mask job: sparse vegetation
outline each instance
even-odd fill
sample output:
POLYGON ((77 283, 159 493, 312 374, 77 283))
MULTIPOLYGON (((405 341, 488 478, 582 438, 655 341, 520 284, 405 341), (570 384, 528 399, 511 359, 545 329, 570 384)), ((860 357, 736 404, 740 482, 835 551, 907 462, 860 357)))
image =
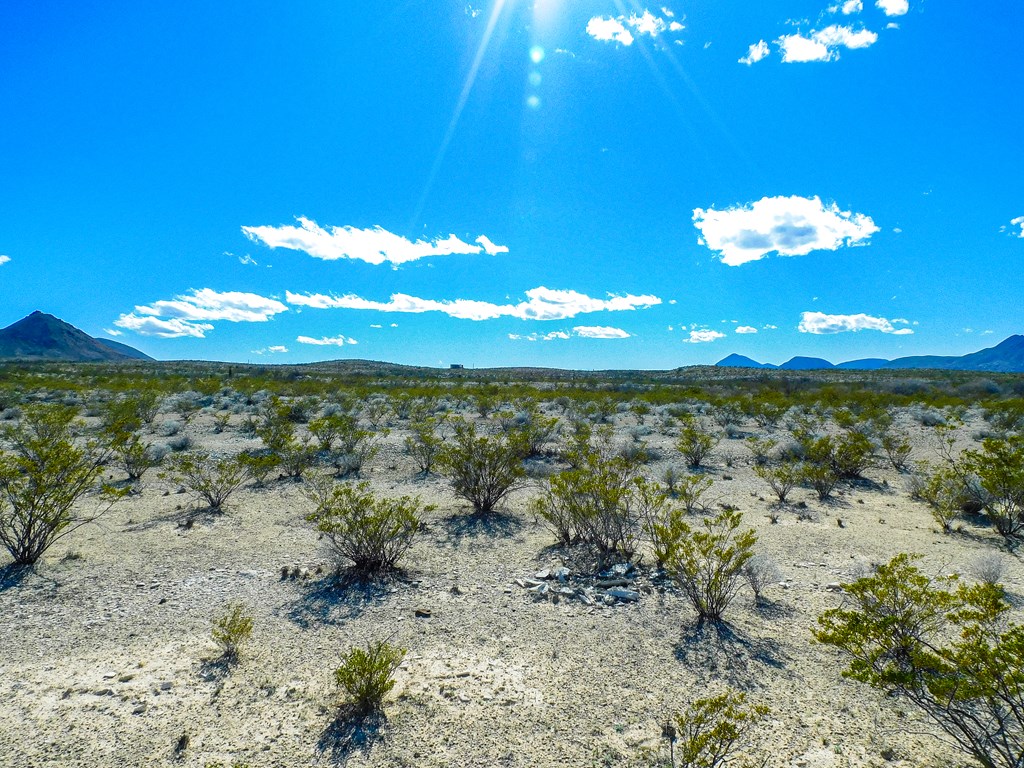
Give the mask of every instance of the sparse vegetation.
POLYGON ((664 734, 670 743, 670 764, 675 768, 715 768, 733 763, 737 752, 749 738, 752 728, 770 712, 766 706, 747 704, 745 693, 729 690, 720 695, 696 700, 681 712, 677 713, 664 730, 664 734))
POLYGON ((222 658, 229 663, 234 663, 238 660, 241 649, 250 639, 254 625, 254 618, 245 604, 236 602, 228 604, 223 613, 215 619, 211 630, 212 638, 221 650, 222 658))
POLYGON ((205 452, 174 455, 167 461, 165 475, 191 492, 196 499, 205 503, 207 510, 220 513, 231 495, 241 487, 246 477, 245 465, 235 456, 214 457, 205 452))
POLYGON ((492 435, 478 435, 476 428, 471 422, 462 421, 455 424, 453 437, 440 451, 437 462, 440 471, 449 479, 454 493, 472 504, 476 514, 485 514, 493 511, 511 492, 524 485, 526 476, 522 461, 527 449, 520 435, 515 433, 492 435))
POLYGON ((341 664, 334 672, 334 678, 344 697, 344 702, 356 716, 365 716, 383 709, 385 698, 395 685, 394 675, 406 655, 406 650, 383 641, 368 644, 365 648, 355 647, 342 657, 341 664))

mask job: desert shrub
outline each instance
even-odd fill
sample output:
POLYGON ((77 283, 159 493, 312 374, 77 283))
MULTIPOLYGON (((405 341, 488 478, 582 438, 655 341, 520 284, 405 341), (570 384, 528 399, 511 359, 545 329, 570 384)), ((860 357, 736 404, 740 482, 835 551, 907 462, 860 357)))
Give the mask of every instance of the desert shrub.
POLYGON ((712 409, 712 417, 716 424, 724 430, 731 426, 737 426, 742 422, 744 415, 739 406, 733 403, 725 403, 712 409))
POLYGON ((743 577, 753 593, 756 601, 760 601, 764 590, 769 587, 782 582, 782 574, 774 560, 764 554, 754 554, 742 567, 742 573, 743 577))
POLYGON ((210 511, 221 512, 227 500, 245 482, 246 472, 244 464, 238 457, 225 457, 215 458, 205 452, 197 452, 193 454, 178 454, 169 458, 166 464, 166 470, 162 475, 170 478, 190 491, 194 498, 205 503, 210 511))
POLYGON ((968 451, 964 453, 962 465, 965 472, 974 475, 983 494, 986 513, 999 533, 1007 537, 1019 537, 1024 531, 1024 436, 1016 436, 1002 440, 985 440, 982 451, 968 451))
POLYGON ((676 446, 691 468, 697 468, 701 467, 719 441, 715 436, 701 429, 698 423, 691 419, 680 428, 679 435, 676 446))
POLYGON ((750 437, 746 439, 746 444, 751 453, 755 466, 762 466, 769 463, 772 451, 777 444, 776 440, 768 438, 764 439, 754 437, 750 437))
POLYGON ((663 473, 662 479, 666 492, 670 497, 675 498, 678 490, 679 484, 686 475, 680 471, 676 466, 668 466, 663 473))
POLYGON ((857 431, 850 431, 833 440, 830 461, 835 472, 841 479, 853 479, 860 478, 865 470, 874 465, 874 447, 869 439, 864 433, 857 431))
MULTIPOLYGON (((23 419, 17 424, 4 427, 2 434, 10 449, 0 455, 0 541, 19 565, 33 564, 57 541, 98 516, 104 507, 87 516, 74 509, 77 500, 96 489, 102 473, 102 451, 96 443, 76 444, 76 410, 62 406, 25 406, 23 419)), ((106 487, 102 493, 105 502, 112 502, 118 494, 106 487)))
POLYGON ((792 489, 802 481, 803 471, 798 463, 790 461, 783 461, 776 465, 754 465, 754 473, 768 484, 780 504, 785 504, 792 489))
POLYGON ((986 552, 980 554, 971 561, 967 569, 968 573, 983 584, 994 586, 1000 586, 1005 576, 1006 568, 1006 560, 999 553, 986 552))
POLYGON ((215 414, 214 419, 213 432, 216 434, 221 434, 227 430, 230 422, 231 412, 229 411, 226 411, 215 414))
POLYGON ((419 514, 433 508, 423 506, 419 499, 406 496, 395 499, 376 497, 367 482, 356 485, 340 484, 329 478, 321 478, 311 484, 307 495, 315 503, 315 509, 307 517, 327 539, 336 555, 352 562, 356 572, 369 575, 392 569, 408 550, 420 525, 419 514))
POLYGON ((630 561, 636 552, 643 520, 652 506, 659 506, 665 498, 658 488, 639 477, 637 464, 621 457, 605 458, 591 452, 579 467, 566 470, 548 479, 534 503, 534 512, 551 527, 562 544, 581 542, 595 558, 599 571, 612 561, 630 561))
POLYGON ((101 433, 106 441, 108 449, 119 465, 132 481, 139 480, 151 468, 160 464, 163 456, 145 444, 137 432, 142 427, 143 417, 138 413, 144 407, 127 398, 107 402, 103 409, 101 433))
POLYGON ((664 732, 670 743, 672 766, 680 768, 716 768, 732 763, 736 753, 749 737, 751 729, 770 712, 766 705, 747 705, 745 693, 729 690, 717 696, 696 700, 681 712, 675 715, 672 722, 667 725, 664 732))
POLYGON ((681 513, 672 515, 659 528, 658 537, 667 543, 667 565, 701 620, 720 622, 724 612, 735 597, 742 582, 742 568, 753 555, 756 536, 753 530, 738 531, 742 518, 738 511, 726 509, 713 518, 704 519, 698 527, 690 527, 681 513))
POLYGON ((214 620, 211 632, 212 638, 221 650, 223 659, 230 663, 237 661, 241 649, 251 637, 254 624, 254 618, 245 604, 236 602, 228 604, 223 613, 214 620))
POLYGON ((954 747, 987 768, 1019 768, 1024 750, 1024 626, 1006 621, 1010 609, 1001 590, 990 584, 965 585, 952 578, 931 578, 914 566, 914 557, 901 553, 871 576, 843 586, 851 606, 827 611, 819 617, 815 638, 822 643, 838 648, 850 661, 842 675, 912 703, 944 732, 954 747))
POLYGON ((340 411, 334 408, 326 409, 324 414, 317 418, 309 421, 308 430, 318 442, 320 450, 327 452, 332 451, 336 442, 343 433, 353 431, 357 426, 355 418, 351 415, 340 411))
POLYGON ((944 466, 933 471, 923 464, 920 473, 921 480, 912 494, 929 505, 930 512, 944 533, 951 533, 953 524, 968 501, 968 495, 963 478, 952 466, 944 466))
POLYGON ((364 648, 353 648, 341 658, 341 665, 335 671, 334 676, 337 684, 342 691, 346 703, 357 716, 364 716, 382 710, 385 698, 395 685, 394 674, 406 656, 406 650, 382 641, 370 644, 364 648))
POLYGON ((409 421, 410 434, 405 437, 404 444, 405 452, 413 458, 416 464, 419 474, 425 477, 430 474, 443 444, 438 431, 444 421, 429 416, 422 419, 409 421))
POLYGON ((280 457, 269 451, 261 450, 259 451, 246 451, 238 454, 238 461, 247 475, 259 489, 265 487, 271 475, 278 467, 280 463, 280 457))
POLYGON ((690 475, 680 478, 677 484, 675 497, 681 502, 683 508, 687 514, 706 513, 710 505, 707 499, 707 494, 712 488, 714 483, 711 477, 700 475, 690 475))
POLYGON ((177 435, 169 439, 166 445, 171 451, 178 452, 182 452, 188 450, 191 446, 192 442, 189 436, 185 435, 177 435))
POLYGON ((339 412, 325 416, 310 423, 310 430, 319 440, 321 449, 327 452, 330 461, 339 476, 351 475, 359 477, 365 464, 375 456, 379 449, 379 442, 388 430, 377 431, 362 429, 355 417, 347 413, 339 412))
POLYGON ((160 425, 159 430, 159 434, 165 437, 172 437, 178 434, 183 427, 182 422, 174 419, 165 419, 160 425))
POLYGON ((882 449, 894 470, 901 472, 907 471, 910 464, 912 449, 910 442, 905 435, 887 432, 880 438, 880 445, 882 449))
POLYGON ((475 427, 471 422, 459 421, 454 425, 454 435, 442 448, 437 457, 437 465, 442 474, 449 479, 454 493, 472 504, 476 513, 481 514, 491 512, 513 491, 525 485, 526 473, 522 462, 526 449, 521 437, 516 433, 492 435, 478 435, 475 427))

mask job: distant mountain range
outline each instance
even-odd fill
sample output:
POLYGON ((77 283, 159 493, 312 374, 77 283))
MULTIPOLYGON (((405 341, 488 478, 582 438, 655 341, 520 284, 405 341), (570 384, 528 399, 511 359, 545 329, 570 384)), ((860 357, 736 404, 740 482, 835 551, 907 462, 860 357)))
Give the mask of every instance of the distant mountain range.
POLYGON ((0 329, 0 359, 77 361, 82 362, 110 362, 134 360, 154 360, 149 356, 130 346, 111 340, 93 337, 54 316, 36 310, 26 317, 5 328, 0 329))
POLYGON ((717 367, 725 367, 792 370, 851 369, 858 370, 929 369, 1015 373, 1024 372, 1024 335, 1013 335, 996 346, 961 356, 910 356, 889 360, 873 358, 854 360, 835 365, 821 358, 795 357, 780 365, 760 363, 748 357, 732 354, 717 363, 717 367))

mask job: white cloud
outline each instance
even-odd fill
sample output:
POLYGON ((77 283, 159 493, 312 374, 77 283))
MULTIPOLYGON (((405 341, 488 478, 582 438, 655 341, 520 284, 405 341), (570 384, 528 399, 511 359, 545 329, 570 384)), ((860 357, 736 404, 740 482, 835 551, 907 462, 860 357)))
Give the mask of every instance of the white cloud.
POLYGON ((597 299, 572 290, 553 290, 542 286, 526 291, 527 300, 514 304, 499 304, 467 299, 441 300, 425 299, 404 294, 393 294, 387 302, 368 300, 352 294, 340 296, 317 294, 296 294, 288 291, 285 298, 290 304, 320 309, 339 308, 409 313, 440 312, 455 318, 478 321, 506 317, 536 320, 560 320, 592 312, 634 310, 661 304, 661 299, 652 295, 609 295, 607 299, 597 299))
POLYGON ((703 343, 712 342, 718 339, 725 337, 725 334, 718 331, 706 329, 690 330, 688 338, 683 340, 686 343, 703 343))
POLYGON ((621 21, 611 17, 594 17, 589 20, 585 31, 596 40, 607 42, 617 42, 627 46, 631 45, 634 41, 633 35, 628 30, 621 21))
POLYGON ((890 320, 861 313, 850 315, 830 315, 818 312, 803 312, 798 327, 799 332, 820 335, 847 332, 858 332, 862 330, 873 330, 888 334, 901 335, 908 335, 913 334, 913 330, 909 328, 895 328, 894 323, 906 323, 906 320, 890 320))
POLYGON ((840 12, 844 15, 853 15, 859 13, 863 10, 863 4, 862 0, 846 0, 840 4, 829 7, 828 10, 831 13, 835 13, 840 12))
POLYGON ((108 328, 104 328, 103 331, 107 334, 115 337, 123 335, 123 332, 119 330, 108 328))
POLYGON ((875 6, 880 9, 888 16, 900 16, 906 14, 909 10, 909 4, 908 0, 876 0, 875 6))
POLYGON ((782 52, 782 60, 787 63, 819 61, 832 61, 838 59, 841 48, 856 49, 869 47, 877 41, 877 34, 867 29, 853 30, 850 26, 831 25, 821 30, 813 31, 806 37, 799 33, 782 36, 776 41, 782 52))
POLYGON ((742 334, 755 334, 758 332, 757 328, 750 326, 740 326, 735 329, 735 333, 742 334))
POLYGON ((589 20, 585 31, 593 38, 605 42, 616 42, 629 47, 635 40, 633 32, 655 38, 666 32, 678 33, 685 29, 685 25, 674 19, 674 14, 662 7, 663 18, 646 10, 641 14, 621 15, 617 17, 594 17, 589 20))
POLYGON ((151 316, 139 316, 132 312, 121 316, 113 323, 119 327, 134 331, 141 335, 154 336, 164 338, 178 338, 182 337, 205 338, 205 332, 213 329, 213 325, 206 323, 197 323, 175 318, 166 320, 151 316))
POLYGON ((317 339, 307 336, 298 336, 296 340, 300 343, 309 345, 324 346, 333 346, 356 345, 359 343, 354 339, 340 335, 335 337, 322 337, 317 339))
POLYGON ((619 339, 630 338, 631 334, 619 328, 604 326, 577 326, 572 329, 576 335, 586 338, 607 339, 619 339))
POLYGON ((762 40, 757 43, 749 46, 747 54, 739 59, 738 62, 749 66, 760 61, 769 55, 770 49, 766 41, 762 40))
POLYGON ((697 242, 719 253, 724 264, 735 266, 758 260, 773 252, 783 256, 805 255, 815 250, 835 250, 842 247, 866 242, 878 228, 869 216, 842 210, 834 203, 824 205, 819 197, 765 197, 754 203, 720 210, 696 208, 693 213, 694 224, 701 234, 697 242))
POLYGON ((765 330, 777 330, 779 326, 772 324, 766 324, 764 327, 765 330))
POLYGON ((522 334, 509 333, 507 337, 511 340, 539 341, 566 340, 575 337, 598 339, 619 339, 630 338, 631 334, 621 329, 607 326, 575 326, 571 333, 566 331, 555 331, 544 334, 540 333, 522 334))
POLYGON ((0 255, 0 265, 6 264, 7 263, 11 261, 10 257, 6 255, 0 255))
POLYGON ((193 289, 191 295, 179 296, 172 300, 161 300, 147 306, 136 306, 135 312, 145 315, 175 318, 191 321, 209 321, 224 320, 232 322, 265 322, 275 315, 288 310, 287 306, 279 301, 250 293, 238 292, 218 292, 211 289, 193 289))
POLYGON ((280 345, 275 345, 257 350, 251 350, 251 354, 263 355, 264 354, 276 354, 289 352, 286 346, 280 345))
POLYGON ((246 254, 243 256, 239 256, 237 257, 240 263, 244 265, 249 265, 258 266, 258 264, 254 258, 250 254, 246 254))
POLYGON ((506 246, 501 246, 494 244, 486 235, 481 235, 476 238, 475 242, 479 243, 487 255, 495 255, 509 252, 509 248, 506 246))
MULTIPOLYGON (((1013 218, 1010 222, 1011 227, 1019 227, 1021 231, 1015 235, 1019 238, 1024 238, 1024 216, 1013 218)), ((1 259, 0 263, 3 263, 1 259)))
POLYGON ((238 292, 218 292, 211 289, 193 289, 190 295, 179 296, 172 300, 161 300, 148 305, 135 306, 133 312, 124 314, 114 321, 114 325, 142 334, 170 338, 189 336, 197 338, 205 338, 205 332, 214 328, 208 321, 250 322, 266 322, 276 314, 288 311, 288 307, 279 301, 250 293, 238 292))
POLYGON ((242 227, 242 231, 251 241, 260 242, 271 248, 285 248, 304 252, 313 257, 325 260, 354 259, 377 265, 387 262, 396 265, 434 256, 487 253, 491 255, 508 252, 508 247, 496 245, 484 236, 478 237, 475 245, 463 241, 453 234, 443 238, 413 241, 378 227, 360 229, 350 226, 323 228, 313 221, 303 217, 297 217, 299 226, 284 225, 279 227, 268 226, 242 227))

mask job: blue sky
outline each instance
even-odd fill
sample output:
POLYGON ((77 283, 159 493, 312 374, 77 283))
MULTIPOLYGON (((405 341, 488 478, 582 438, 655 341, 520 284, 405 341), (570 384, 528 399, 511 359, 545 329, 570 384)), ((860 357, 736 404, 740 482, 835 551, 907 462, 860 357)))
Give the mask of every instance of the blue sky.
POLYGON ((1012 2, 978 8, 934 0, 794 0, 640 4, 614 0, 334 2, 9 2, 0 15, 0 326, 40 308, 97 335, 115 337, 156 357, 287 363, 348 357, 431 365, 542 365, 581 368, 662 368, 714 362, 733 351, 775 363, 797 354, 843 359, 970 352, 1024 331, 1024 64, 1020 42, 1024 6, 1012 2))

